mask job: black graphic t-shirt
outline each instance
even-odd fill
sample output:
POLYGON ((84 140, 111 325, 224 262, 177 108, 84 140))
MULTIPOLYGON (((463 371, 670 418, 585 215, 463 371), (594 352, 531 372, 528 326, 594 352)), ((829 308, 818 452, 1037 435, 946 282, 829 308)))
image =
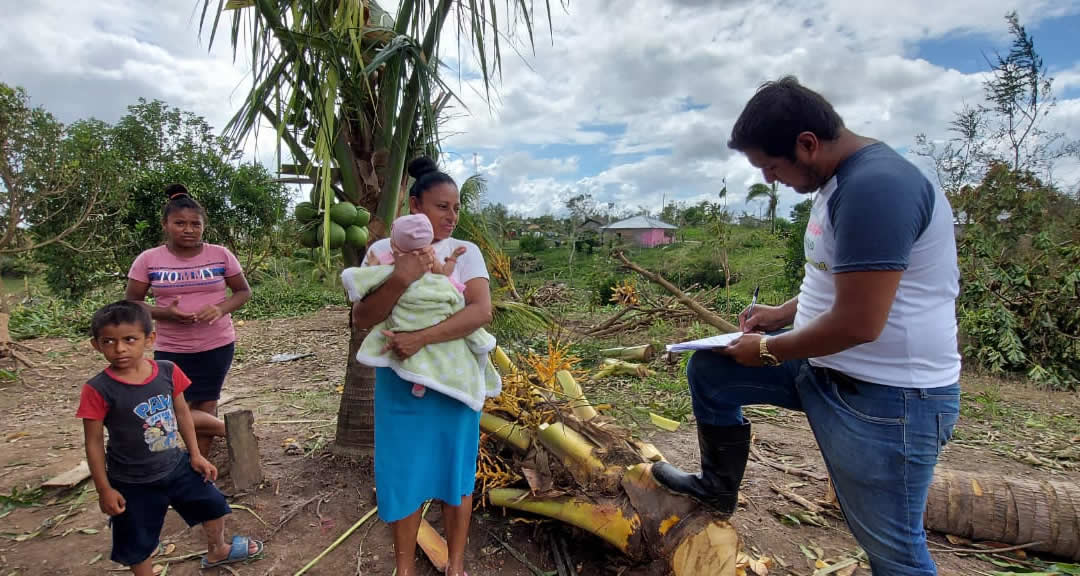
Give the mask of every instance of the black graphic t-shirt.
POLYGON ((102 420, 107 431, 106 462, 108 477, 114 481, 137 484, 154 482, 168 475, 183 457, 180 450, 181 440, 173 406, 173 398, 180 396, 190 384, 188 377, 172 362, 147 360, 154 367, 150 376, 144 383, 135 384, 119 381, 108 368, 92 378, 83 386, 80 404, 76 416, 85 419, 102 420))

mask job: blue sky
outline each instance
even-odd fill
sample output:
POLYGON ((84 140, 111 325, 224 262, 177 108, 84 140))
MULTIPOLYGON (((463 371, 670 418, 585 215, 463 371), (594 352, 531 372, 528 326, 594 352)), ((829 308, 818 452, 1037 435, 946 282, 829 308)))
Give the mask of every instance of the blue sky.
MULTIPOLYGON (((1016 8, 1056 80, 1058 104, 1047 125, 1080 140, 1080 51, 1074 47, 1080 24, 1080 0, 971 0, 883 2, 860 0, 727 0, 622 0, 618 3, 576 0, 552 15, 553 37, 548 35, 544 2, 537 2, 536 53, 523 49, 527 63, 504 49, 503 76, 490 109, 480 98, 473 62, 460 62, 464 84, 449 80, 469 109, 456 109, 447 126, 443 164, 459 180, 477 169, 489 179, 489 199, 530 215, 562 210, 566 199, 584 191, 619 210, 660 209, 662 200, 691 202, 714 198, 726 179, 732 209, 757 213, 759 206, 744 204, 745 189, 761 178, 743 158, 725 148, 731 125, 759 82, 792 73, 832 101, 851 129, 904 150, 913 146, 917 133, 944 139, 949 120, 964 103, 978 103, 982 99, 983 54, 1009 47, 1005 14, 1016 8)), ((29 3, 0 0, 5 17, 0 23, 0 81, 25 86, 32 99, 67 121, 90 116, 112 121, 141 96, 163 100, 206 117, 217 129, 223 127, 247 91, 246 61, 242 54, 235 64, 226 40, 209 52, 197 35, 199 1, 103 0, 92 3, 45 0, 29 3)), ((249 157, 270 163, 274 146, 269 129, 248 143, 249 157)), ((1080 159, 1071 159, 1054 168, 1055 182, 1071 187, 1080 181, 1080 159)), ((781 191, 781 215, 800 199, 792 190, 781 191)), ((456 53, 452 26, 442 44, 456 53)))

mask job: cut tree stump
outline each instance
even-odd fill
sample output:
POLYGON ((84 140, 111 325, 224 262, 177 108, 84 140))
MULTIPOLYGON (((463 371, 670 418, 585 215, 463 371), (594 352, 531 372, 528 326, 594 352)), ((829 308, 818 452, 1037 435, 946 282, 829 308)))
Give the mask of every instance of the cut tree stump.
POLYGON ((226 437, 230 467, 229 472, 235 489, 241 491, 249 490, 259 485, 263 479, 259 455, 258 442, 253 430, 254 417, 251 410, 240 410, 225 414, 226 437))
POLYGON ((69 488, 77 485, 90 477, 91 475, 87 462, 83 459, 77 466, 43 483, 42 487, 48 488, 50 487, 69 488))

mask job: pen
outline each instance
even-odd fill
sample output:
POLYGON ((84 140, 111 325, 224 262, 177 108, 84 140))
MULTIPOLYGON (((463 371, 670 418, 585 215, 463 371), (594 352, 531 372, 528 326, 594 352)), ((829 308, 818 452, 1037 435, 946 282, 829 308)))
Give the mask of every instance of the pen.
POLYGON ((758 296, 760 286, 756 286, 752 298, 752 300, 748 309, 746 318, 748 319, 752 316, 753 312, 758 296))

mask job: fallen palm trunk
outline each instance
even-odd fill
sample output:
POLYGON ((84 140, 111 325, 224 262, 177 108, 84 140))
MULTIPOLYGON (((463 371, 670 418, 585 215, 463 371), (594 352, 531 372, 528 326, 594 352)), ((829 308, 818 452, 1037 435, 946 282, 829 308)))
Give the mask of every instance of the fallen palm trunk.
POLYGON ((446 541, 427 520, 422 518, 417 536, 417 543, 421 549, 431 562, 438 572, 445 572, 448 565, 448 549, 446 541))
POLYGON ((1023 478, 1008 478, 939 469, 930 487, 925 519, 927 529, 979 541, 991 541, 1012 544, 1039 543, 1026 550, 1046 553, 1073 560, 1080 560, 1080 484, 1053 480, 1040 481, 1023 478))
MULTIPOLYGON (((482 416, 481 426, 488 435, 512 449, 515 466, 530 488, 490 488, 485 493, 489 504, 554 518, 592 533, 633 559, 645 563, 663 560, 677 576, 708 574, 735 576, 739 541, 733 526, 712 516, 700 504, 687 497, 668 492, 654 481, 650 471, 651 463, 664 458, 653 445, 632 440, 629 434, 596 412, 567 370, 554 377, 561 391, 549 388, 542 389, 544 400, 532 409, 558 409, 555 422, 542 422, 516 438, 510 431, 516 423, 489 413, 482 416)), ((518 371, 507 359, 500 367, 511 374, 518 371)), ((636 374, 641 367, 618 360, 609 361, 618 365, 629 365, 636 374)), ((512 392, 521 397, 525 382, 512 392)), ((498 403, 492 403, 489 408, 498 411, 498 403)), ((530 413, 522 409, 521 421, 530 413)), ((495 357, 506 358, 498 350, 495 357)))
POLYGON ((711 518, 696 501, 664 491, 653 479, 650 470, 651 464, 638 464, 627 469, 621 479, 621 496, 594 500, 577 497, 562 496, 549 498, 531 496, 527 490, 499 489, 490 491, 489 499, 492 504, 557 519, 594 534, 631 558, 642 562, 664 558, 676 576, 705 574, 726 576, 735 574, 739 540, 734 529, 728 522, 711 518))
POLYGON ((580 386, 569 372, 565 370, 561 370, 556 373, 556 380, 571 403, 572 408, 576 416, 583 421, 588 421, 597 416, 597 412, 585 398, 584 394, 580 386))
POLYGON ((481 415, 480 426, 481 430, 494 436, 504 443, 514 448, 520 452, 526 452, 531 444, 532 438, 530 432, 524 427, 485 412, 481 415))
POLYGON ((650 362, 655 354, 655 350, 651 343, 642 345, 629 347, 619 347, 600 350, 600 355, 605 357, 624 360, 629 360, 639 362, 650 362))
POLYGON ((653 282, 658 284, 674 295, 680 302, 693 311, 705 322, 727 333, 738 331, 738 327, 713 313, 658 274, 645 269, 627 259, 622 252, 617 252, 616 256, 624 265, 653 282))
POLYGON ((655 375, 656 372, 641 364, 636 364, 612 358, 605 358, 602 363, 602 368, 593 376, 593 380, 616 375, 636 376, 642 377, 655 375))

